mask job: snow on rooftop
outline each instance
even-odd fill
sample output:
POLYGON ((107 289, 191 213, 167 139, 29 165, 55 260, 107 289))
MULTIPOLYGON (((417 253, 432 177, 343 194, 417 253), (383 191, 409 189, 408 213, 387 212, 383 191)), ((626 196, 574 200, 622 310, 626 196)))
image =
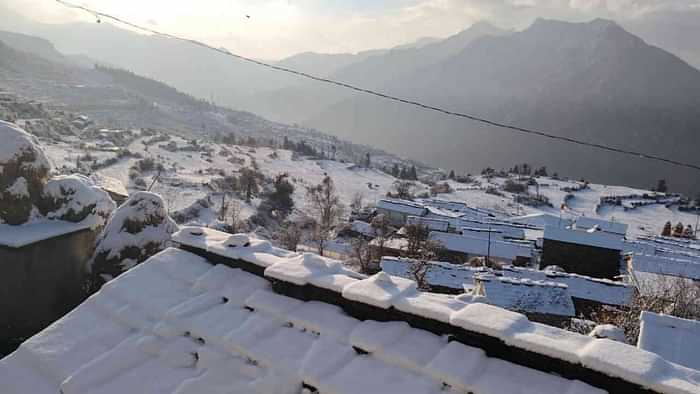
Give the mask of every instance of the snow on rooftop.
POLYGON ((587 230, 596 227, 602 231, 621 235, 625 235, 628 229, 628 225, 624 223, 611 221, 583 216, 576 218, 575 224, 577 228, 587 230))
POLYGON ((655 353, 667 360, 693 369, 700 370, 700 355, 698 351, 700 347, 700 321, 691 320, 643 311, 640 318, 641 322, 637 346, 641 349, 655 353))
POLYGON ((448 230, 450 222, 445 220, 427 217, 409 216, 407 220, 406 224, 411 225, 419 225, 424 226, 431 230, 446 232, 448 230))
POLYGON ((521 239, 525 238, 525 228, 515 226, 508 223, 490 222, 486 222, 470 220, 466 220, 462 219, 460 222, 460 228, 492 229, 501 231, 504 235, 510 238, 521 239))
POLYGON ((548 314, 567 317, 571 317, 575 315, 574 305, 566 285, 557 282, 553 282, 497 276, 490 274, 483 273, 476 275, 476 294, 487 298, 488 303, 507 309, 528 313, 535 313, 548 314))
POLYGON ((631 259, 631 272, 641 272, 674 277, 685 278, 695 280, 700 280, 700 263, 692 260, 666 257, 654 255, 634 254, 631 259))
POLYGON ((491 240, 490 245, 488 239, 480 237, 470 237, 456 234, 437 232, 431 232, 429 237, 433 240, 441 243, 441 246, 447 250, 475 255, 486 256, 488 252, 492 257, 514 260, 518 257, 522 257, 531 258, 533 251, 532 245, 520 243, 516 243, 499 240, 491 240))
POLYGON ((41 220, 19 225, 14 225, 0 224, 0 245, 13 248, 20 248, 34 243, 91 228, 89 223, 74 223, 58 220, 41 220))
POLYGON ((384 210, 399 212, 404 214, 418 216, 423 216, 426 211, 425 205, 411 201, 406 200, 392 199, 382 199, 377 202, 376 207, 379 209, 386 209, 384 210))
MULTIPOLYGON (((429 393, 598 393, 603 392, 590 386, 499 359, 485 357, 482 350, 416 329, 399 320, 381 323, 354 319, 337 306, 318 301, 303 302, 274 292, 266 280, 257 275, 220 265, 212 266, 205 259, 186 251, 169 248, 103 286, 101 290, 71 313, 21 345, 17 351, 0 362, 0 381, 6 382, 2 393, 81 393, 166 392, 189 393, 230 392, 275 394, 301 392, 302 382, 326 393, 372 393, 376 392, 429 393)), ((700 372, 670 363, 655 354, 605 339, 598 339, 528 321, 523 315, 466 299, 422 293, 407 281, 379 273, 371 278, 336 283, 336 292, 348 300, 395 308, 410 314, 447 322, 450 326, 493 337, 505 345, 548 356, 664 393, 696 393, 700 383, 700 372)), ((242 234, 230 236, 211 230, 189 227, 174 236, 181 244, 215 253, 217 245, 235 250, 234 258, 266 265, 265 276, 278 271, 277 280, 297 280, 296 284, 339 275, 326 259, 307 261, 298 254, 284 253, 242 234)))
POLYGON ((551 227, 566 227, 572 224, 571 220, 562 217, 547 213, 539 212, 540 213, 535 213, 517 217, 509 218, 510 222, 532 225, 542 228, 551 227))
POLYGON ((623 248, 623 237, 622 235, 600 231, 586 231, 574 229, 551 227, 545 227, 544 234, 544 239, 581 245, 621 251, 623 248))
MULTIPOLYGON (((554 282, 566 285, 571 297, 598 302, 609 305, 624 305, 628 304, 634 292, 634 288, 626 284, 605 279, 593 278, 575 274, 538 270, 513 266, 504 266, 502 270, 494 270, 483 267, 474 267, 443 262, 428 262, 430 268, 426 275, 426 281, 431 285, 449 288, 457 291, 462 290, 464 284, 473 284, 475 276, 487 272, 499 276, 536 281, 554 282)), ((380 263, 382 270, 391 275, 411 278, 409 268, 414 260, 384 256, 380 263)))
POLYGON ((396 392, 408 394, 472 393, 479 394, 513 392, 525 394, 553 394, 564 393, 599 394, 604 392, 590 386, 486 356, 483 351, 409 326, 403 322, 359 321, 344 314, 338 307, 318 302, 303 302, 273 293, 267 282, 252 274, 220 265, 212 266, 200 257, 181 250, 168 249, 106 285, 99 292, 63 318, 21 345, 15 353, 0 361, 0 379, 5 394, 104 393, 142 392, 147 393, 240 393, 287 394, 303 392, 304 383, 324 393, 353 394, 396 392))
POLYGON ((355 232, 369 237, 373 237, 377 234, 371 224, 360 220, 354 220, 351 224, 351 229, 355 232))

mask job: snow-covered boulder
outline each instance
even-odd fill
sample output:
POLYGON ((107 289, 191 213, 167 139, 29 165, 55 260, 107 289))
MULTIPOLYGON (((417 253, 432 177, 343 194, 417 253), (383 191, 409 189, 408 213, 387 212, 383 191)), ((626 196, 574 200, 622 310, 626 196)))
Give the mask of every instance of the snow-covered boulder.
POLYGON ((111 213, 115 210, 116 205, 107 192, 96 185, 91 179, 79 174, 60 176, 50 179, 44 187, 42 207, 42 211, 48 219, 58 219, 71 222, 81 222, 89 225, 94 229, 104 226, 111 213))
POLYGON ((88 267, 91 277, 91 285, 98 288, 103 283, 117 276, 167 247, 173 233, 177 230, 177 224, 167 215, 167 209, 163 200, 159 195, 148 192, 136 192, 115 211, 97 241, 96 248, 88 267))
POLYGON ((48 178, 51 166, 45 154, 36 141, 30 134, 11 123, 0 121, 0 223, 15 225, 27 222, 34 215, 38 215, 36 207, 41 199, 44 185, 48 178))

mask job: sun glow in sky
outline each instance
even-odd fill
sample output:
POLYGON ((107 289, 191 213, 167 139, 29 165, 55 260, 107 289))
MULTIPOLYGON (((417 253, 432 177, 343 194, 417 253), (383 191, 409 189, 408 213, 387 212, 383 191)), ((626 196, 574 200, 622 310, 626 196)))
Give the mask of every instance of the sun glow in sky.
MULTIPOLYGON (((538 16, 571 20, 584 20, 599 16, 620 19, 653 10, 689 7, 700 7, 699 0, 256 0, 71 0, 81 4, 165 32, 191 37, 247 55, 267 59, 277 59, 304 51, 335 53, 389 47, 413 41, 423 37, 444 37, 455 33, 480 20, 486 20, 504 28, 523 28, 538 16)), ((45 22, 58 23, 95 20, 83 12, 67 9, 52 0, 0 0, 0 4, 24 16, 45 22)))

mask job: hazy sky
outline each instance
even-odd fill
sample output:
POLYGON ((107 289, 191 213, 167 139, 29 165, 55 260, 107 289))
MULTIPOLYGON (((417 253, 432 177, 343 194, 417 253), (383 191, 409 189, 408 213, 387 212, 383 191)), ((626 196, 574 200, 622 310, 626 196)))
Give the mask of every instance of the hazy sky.
MULTIPOLYGON (((630 19, 651 11, 700 9, 700 0, 422 0, 69 0, 166 32, 188 36, 250 56, 275 59, 305 51, 337 53, 394 46, 427 36, 442 37, 455 33, 480 20, 486 20, 505 28, 524 28, 537 16, 570 20, 585 20, 600 16, 620 20, 630 19)), ((46 22, 56 23, 80 20, 94 20, 83 13, 65 9, 52 0, 0 0, 0 4, 7 5, 23 15, 46 22)))

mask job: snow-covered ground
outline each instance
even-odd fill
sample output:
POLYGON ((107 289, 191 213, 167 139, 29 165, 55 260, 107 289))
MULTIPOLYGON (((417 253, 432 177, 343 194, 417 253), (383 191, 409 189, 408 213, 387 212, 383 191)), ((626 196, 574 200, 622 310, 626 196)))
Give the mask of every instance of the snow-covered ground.
MULTIPOLYGON (((348 206, 356 194, 362 194, 365 204, 373 204, 392 190, 396 178, 377 169, 368 169, 346 162, 297 158, 289 150, 221 144, 203 141, 198 141, 199 151, 180 150, 191 146, 188 140, 173 135, 170 140, 149 145, 143 144, 152 136, 146 136, 136 139, 126 147, 132 155, 154 159, 166 169, 151 190, 162 195, 172 211, 183 209, 215 192, 209 185, 213 178, 235 174, 243 167, 252 167, 254 161, 261 172, 269 177, 286 172, 295 187, 293 198, 297 209, 307 212, 306 187, 318 184, 327 174, 333 179, 343 202, 348 206), (175 144, 179 150, 173 151, 164 148, 167 143, 175 144)), ((697 218, 695 214, 678 211, 676 206, 667 207, 662 204, 648 205, 626 210, 623 206, 605 205, 598 207, 601 197, 650 193, 649 191, 620 186, 589 184, 588 188, 577 190, 581 182, 543 177, 537 178, 540 187, 529 186, 529 192, 547 197, 552 206, 531 207, 514 201, 514 194, 501 190, 507 178, 474 176, 474 182, 467 184, 446 179, 452 191, 437 195, 440 199, 466 202, 469 206, 494 210, 506 216, 513 216, 544 212, 568 219, 583 216, 622 222, 629 225, 628 236, 659 234, 666 221, 695 225, 697 218), (501 196, 486 192, 489 187, 498 189, 501 196), (567 209, 559 211, 565 201, 567 209)), ((70 137, 61 142, 42 141, 45 151, 56 167, 75 167, 78 158, 88 153, 99 163, 117 156, 116 152, 84 150, 84 141, 76 137, 70 137)), ((118 179, 132 191, 138 190, 129 176, 130 168, 140 159, 136 157, 123 157, 113 164, 100 169, 98 173, 118 179)), ((258 201, 254 199, 250 205, 240 200, 242 218, 252 216, 258 201)), ((147 185, 151 185, 158 171, 149 171, 141 175, 147 185)), ((425 193, 430 188, 425 184, 416 181, 415 194, 425 193)), ((220 202, 214 199, 214 211, 220 202)), ((213 218, 201 218, 205 223, 213 218)))

